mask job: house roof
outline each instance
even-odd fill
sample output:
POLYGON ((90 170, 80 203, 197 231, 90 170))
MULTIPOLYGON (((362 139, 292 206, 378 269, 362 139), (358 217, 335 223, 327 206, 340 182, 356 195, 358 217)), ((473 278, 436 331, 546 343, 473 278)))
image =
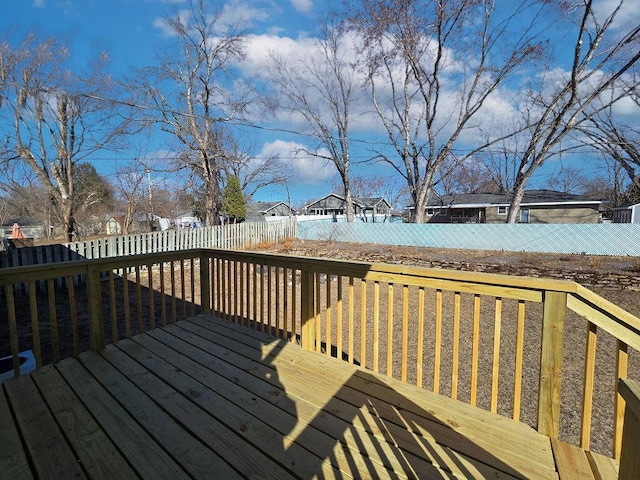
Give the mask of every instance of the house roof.
MULTIPOLYGON (((372 197, 368 198, 352 197, 352 202, 356 205, 362 208, 373 207, 384 201, 389 206, 389 202, 385 199, 381 197, 372 197)), ((335 193, 331 193, 321 198, 314 201, 304 206, 305 209, 310 207, 330 197, 334 197, 344 202, 346 197, 335 193)))
POLYGON ((247 213, 266 213, 275 208, 281 205, 283 205, 291 210, 294 214, 296 210, 283 201, 272 202, 268 202, 258 201, 260 202, 247 203, 247 213))
POLYGON ((612 208, 612 210, 625 210, 634 208, 640 206, 640 203, 628 203, 612 208))
MULTIPOLYGON (((508 193, 469 193, 467 194, 458 194, 434 196, 428 200, 428 206, 480 207, 487 206, 507 206, 511 203, 512 194, 508 193)), ((550 190, 540 189, 538 190, 529 190, 525 191, 521 205, 540 205, 544 204, 548 205, 559 204, 599 204, 603 201, 584 196, 550 190)))

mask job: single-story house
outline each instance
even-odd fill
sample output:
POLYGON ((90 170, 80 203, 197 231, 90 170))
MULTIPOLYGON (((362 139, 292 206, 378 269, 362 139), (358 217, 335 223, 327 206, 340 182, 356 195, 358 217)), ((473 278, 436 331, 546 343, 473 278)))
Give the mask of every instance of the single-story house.
MULTIPOLYGON (((584 196, 542 189, 544 190, 526 190, 520 206, 519 223, 528 223, 558 224, 563 223, 598 223, 600 219, 600 210, 603 202, 584 196)), ((505 223, 508 213, 512 195, 503 193, 472 193, 468 194, 435 195, 429 200, 426 213, 426 222, 431 223, 505 223)))
POLYGON ((612 219, 613 223, 640 223, 640 203, 633 204, 629 203, 612 209, 613 213, 612 219))
MULTIPOLYGON (((346 215, 346 201, 344 197, 334 193, 332 193, 305 206, 304 209, 306 215, 346 215)), ((356 216, 391 215, 392 208, 388 201, 383 198, 361 198, 353 197, 352 200, 356 216)))
POLYGON ((260 201, 247 204, 247 216, 246 221, 253 222, 258 222, 267 220, 270 217, 287 217, 294 216, 297 214, 296 210, 286 203, 282 201, 276 202, 264 202, 260 201))

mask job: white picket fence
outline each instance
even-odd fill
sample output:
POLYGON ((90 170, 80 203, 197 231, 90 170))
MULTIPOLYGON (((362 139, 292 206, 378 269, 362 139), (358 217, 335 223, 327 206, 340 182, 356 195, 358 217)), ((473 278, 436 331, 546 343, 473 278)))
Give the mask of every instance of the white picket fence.
POLYGON ((265 242, 277 242, 290 238, 295 238, 297 225, 294 217, 283 220, 264 222, 255 222, 189 229, 184 229, 98 238, 84 241, 10 249, 0 253, 0 268, 63 262, 68 261, 150 253, 158 253, 195 248, 215 248, 230 249, 243 248, 265 242))

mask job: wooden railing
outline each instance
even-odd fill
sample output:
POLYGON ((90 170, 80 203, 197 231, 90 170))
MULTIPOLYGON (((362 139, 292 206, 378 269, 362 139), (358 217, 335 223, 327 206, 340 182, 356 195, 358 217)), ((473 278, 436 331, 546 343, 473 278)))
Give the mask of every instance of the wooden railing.
POLYGON ((304 349, 324 353, 535 426, 541 433, 573 442, 584 449, 607 450, 616 458, 620 457, 625 404, 617 389, 618 378, 639 377, 640 320, 574 282, 521 277, 222 250, 196 249, 187 251, 72 262, 49 267, 38 266, 0 269, 0 285, 4 287, 6 304, 2 308, 8 330, 2 337, 0 356, 13 355, 15 373, 19 372, 18 353, 26 348, 34 351, 38 367, 89 348, 100 350, 106 343, 199 313, 212 313, 243 325, 300 343, 304 349), (13 297, 13 284, 27 282, 29 294, 22 300, 13 297), (47 295, 35 295, 35 281, 48 284, 47 295), (87 277, 86 287, 76 287, 71 278, 80 275, 87 277), (64 279, 64 287, 56 288, 58 278, 64 279))

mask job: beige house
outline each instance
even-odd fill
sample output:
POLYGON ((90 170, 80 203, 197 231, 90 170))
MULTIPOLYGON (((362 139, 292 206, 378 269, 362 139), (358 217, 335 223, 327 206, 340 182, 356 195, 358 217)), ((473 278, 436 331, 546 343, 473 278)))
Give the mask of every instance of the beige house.
MULTIPOLYGON (((602 200, 594 200, 584 196, 565 193, 548 190, 527 190, 520 207, 519 223, 557 224, 566 223, 599 223, 602 200)), ((432 223, 506 223, 511 198, 511 194, 473 193, 436 196, 429 201, 426 214, 427 222, 432 223)))

